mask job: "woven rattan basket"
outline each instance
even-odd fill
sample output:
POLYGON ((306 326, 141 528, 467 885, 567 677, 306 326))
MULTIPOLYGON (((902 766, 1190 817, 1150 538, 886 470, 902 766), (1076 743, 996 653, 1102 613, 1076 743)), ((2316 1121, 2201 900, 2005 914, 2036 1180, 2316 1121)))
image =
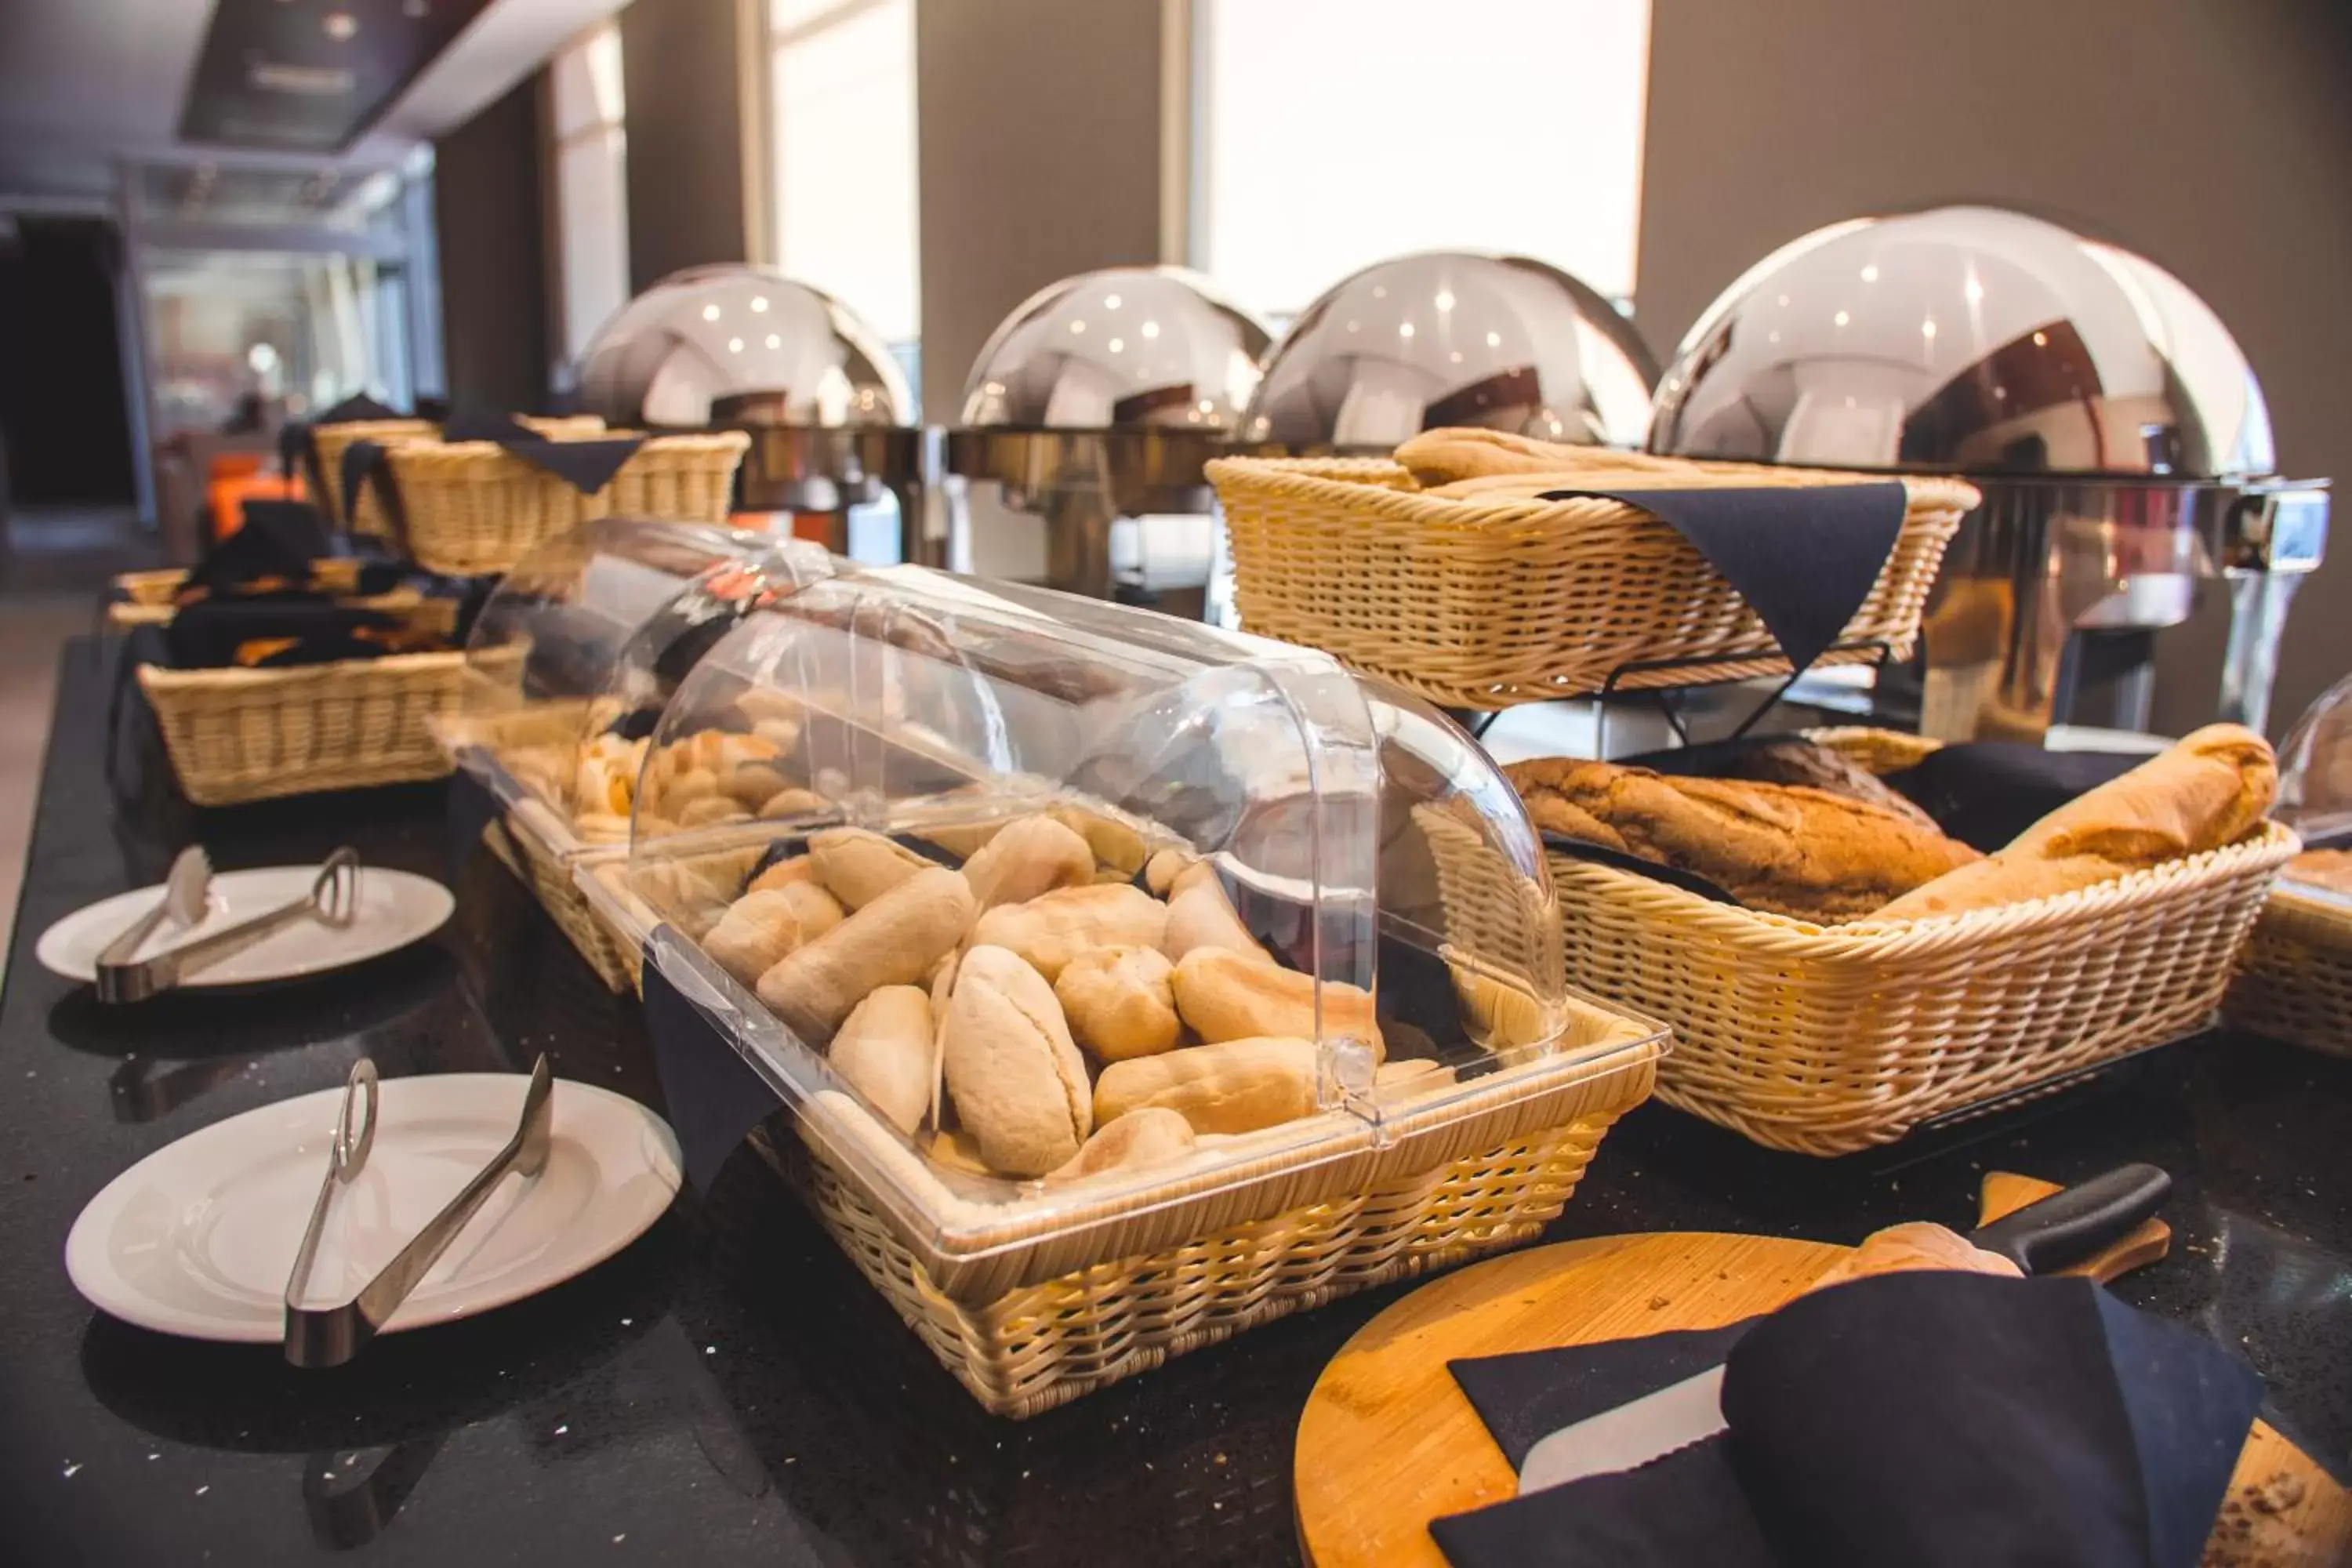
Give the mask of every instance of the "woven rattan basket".
POLYGON ((2235 1027, 2317 1050, 2352 1058, 2352 904, 2288 879, 2275 887, 2263 909, 2223 1004, 2225 1018, 2235 1027))
MULTIPOLYGON (((1483 710, 1597 691, 1615 675, 1620 689, 1788 674, 1789 667, 1759 617, 1690 542, 1651 513, 1614 500, 1458 500, 1422 494, 1406 469, 1388 460, 1221 458, 1207 465, 1226 516, 1241 620, 1250 631, 1323 649, 1443 704, 1483 710), (1625 667, 1669 662, 1676 668, 1628 671, 1625 667)), ((1906 479, 1910 505, 1891 557, 1840 643, 1886 645, 1895 658, 1907 656, 1944 550, 1978 492, 1956 479, 1906 479)), ((1829 485, 1886 477, 1633 456, 1599 450, 1576 470, 1579 482, 1612 488, 1829 485)), ((1822 656, 1822 665, 1872 661, 1880 650, 1858 645, 1822 656)))
MULTIPOLYGON (((2275 875, 2299 844, 2289 829, 2271 823, 2248 841, 2053 898, 1942 919, 1826 927, 1713 901, 1662 881, 1555 852, 1549 861, 1562 916, 1569 981, 1662 1018, 1677 1037, 1657 1088, 1659 1099, 1775 1148, 1831 1156, 1892 1142, 1923 1122, 2209 1026, 2275 875)), ((1918 754, 1922 742, 1870 731, 1828 731, 1815 736, 1866 764, 1918 754)))
POLYGON ((364 439, 387 447, 419 439, 431 439, 438 427, 429 421, 411 417, 322 424, 312 428, 310 437, 317 458, 315 502, 337 529, 382 535, 391 532, 376 494, 363 489, 358 497, 351 518, 344 517, 341 494, 342 458, 352 444, 364 439))
POLYGON ((389 448, 386 457, 401 500, 410 555, 426 568, 456 576, 502 573, 531 549, 594 518, 616 513, 656 520, 724 522, 730 510, 734 473, 749 446, 749 437, 740 431, 649 437, 604 488, 590 496, 491 442, 412 441, 389 448))
POLYGON ((278 669, 205 668, 183 670, 142 664, 136 678, 156 718, 183 794, 198 805, 221 805, 289 795, 446 777, 452 765, 427 722, 457 703, 467 662, 462 651, 405 654, 278 669))
POLYGON ((557 815, 534 802, 509 811, 484 830, 488 847, 522 881, 571 943, 608 988, 617 993, 637 990, 641 956, 635 945, 611 928, 582 892, 573 873, 575 866, 621 860, 625 847, 586 846, 564 829, 557 815))
MULTIPOLYGON (((866 1179, 814 1152, 825 1139, 803 1140, 778 1119, 753 1137, 755 1147, 798 1189, 835 1240, 947 1369, 992 1414, 1024 1418, 1272 1320, 1391 1281, 1451 1267, 1528 1240, 1561 1213, 1610 1125, 1650 1092, 1661 1047, 1653 1040, 1599 1075, 1529 1094, 1501 1073, 1484 1110, 1439 1128, 1416 1129, 1408 1110, 1384 1149, 1366 1139, 1352 1155, 1306 1166, 1273 1159, 1248 1183, 1190 1200, 1150 1194, 1087 1231, 1079 1250, 1108 1260, 1086 1264, 1068 1246, 1017 1248, 946 1278, 934 1273, 868 1195, 866 1179), (1041 1264, 1077 1264, 1032 1279, 1041 1264)), ((807 1114, 864 1118, 856 1104, 830 1095, 807 1114)))
MULTIPOLYGON (((119 574, 113 582, 121 597, 107 603, 106 618, 109 628, 123 632, 142 626, 169 625, 176 614, 175 599, 188 574, 184 569, 165 569, 119 574)), ((380 595, 347 595, 342 601, 348 607, 415 616, 428 601, 418 589, 403 584, 380 595)), ((459 605, 454 598, 433 601, 446 607, 446 616, 436 616, 437 628, 446 634, 454 628, 459 605)))

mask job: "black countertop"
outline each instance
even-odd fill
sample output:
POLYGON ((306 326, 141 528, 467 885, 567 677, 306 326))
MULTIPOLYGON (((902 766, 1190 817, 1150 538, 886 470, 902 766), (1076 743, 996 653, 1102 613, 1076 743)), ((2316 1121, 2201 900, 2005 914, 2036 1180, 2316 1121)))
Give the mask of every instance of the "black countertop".
MULTIPOLYGON (((1296 1561, 1288 1494, 1291 1443, 1304 1397, 1329 1355, 1402 1285, 1282 1321, 1021 1424, 984 1416, 748 1152, 618 1258, 538 1299, 470 1322, 394 1337, 336 1373, 294 1373, 269 1349, 183 1342, 103 1319, 73 1292, 60 1258, 79 1208, 123 1167, 194 1128, 286 1096, 337 1086, 362 1051, 386 1074, 521 1068, 546 1047, 561 1073, 659 1101, 635 1007, 608 994, 506 872, 479 855, 459 875, 457 918, 430 944, 288 991, 163 1001, 118 1013, 37 967, 33 943, 53 920, 100 897, 158 879, 199 818, 173 802, 114 803, 100 773, 108 679, 90 644, 68 649, 0 1019, 0 1530, 9 1562, 289 1563, 360 1548, 371 1563, 1015 1563, 1296 1561)), ((1833 1163, 1769 1153, 1657 1106, 1636 1111, 1609 1135, 1554 1237, 1653 1229, 1742 1229, 1848 1242, 1899 1219, 1969 1220, 1979 1172, 1995 1166, 2071 1182, 2132 1158, 2157 1161, 2175 1175, 2173 1257, 2120 1283, 2119 1294, 2238 1346, 2269 1379, 2276 1410, 2315 1452, 2342 1465, 2352 1446, 2352 1064, 2230 1035, 2165 1050, 2077 1098, 2001 1121, 1973 1142, 1833 1163)), ((201 836, 221 868, 312 860, 349 840, 373 863, 443 875, 442 791, 436 785, 205 813, 201 836)))

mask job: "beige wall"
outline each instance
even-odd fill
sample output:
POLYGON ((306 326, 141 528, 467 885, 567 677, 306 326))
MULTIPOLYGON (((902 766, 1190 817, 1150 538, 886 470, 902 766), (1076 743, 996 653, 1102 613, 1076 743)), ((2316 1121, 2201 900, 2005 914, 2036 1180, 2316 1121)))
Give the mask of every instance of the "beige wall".
POLYGON ((919 228, 925 418, 950 425, 960 413, 964 376, 992 327, 1034 290, 1069 274, 1108 266, 1154 262, 1159 250, 1160 0, 918 0, 919 228))
MULTIPOLYGON (((2352 8, 2331 0, 1972 0, 1968 4, 1890 4, 1884 0, 1655 0, 1637 308, 1641 328, 1664 355, 1716 293, 1768 250, 1821 224, 1860 214, 1967 199, 2012 205, 2077 225, 2146 253, 2202 294, 2237 334, 2269 396, 2283 467, 2298 476, 2352 473, 2352 8)), ((2352 585, 2352 505, 2339 509, 2334 560, 2304 589, 2289 634, 2271 727, 2281 730, 2320 689, 2352 667, 2352 618, 2330 611, 2352 585)), ((2161 729, 2209 717, 2222 622, 2209 613, 2164 644, 2156 717, 2161 729)))

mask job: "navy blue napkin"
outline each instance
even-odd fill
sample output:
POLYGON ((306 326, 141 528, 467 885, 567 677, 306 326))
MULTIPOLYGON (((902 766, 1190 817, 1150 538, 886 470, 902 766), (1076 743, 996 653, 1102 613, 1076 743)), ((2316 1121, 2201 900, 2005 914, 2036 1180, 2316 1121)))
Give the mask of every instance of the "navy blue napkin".
POLYGON ((289 421, 280 428, 278 440, 281 471, 290 479, 298 461, 301 463, 313 497, 325 494, 324 479, 318 459, 312 432, 320 425, 401 418, 401 413, 363 394, 350 396, 307 421, 289 421))
POLYGON ((667 1118, 678 1138, 686 1173, 698 1193, 707 1191, 724 1163, 749 1132, 782 1104, 775 1090, 749 1065, 708 1017, 668 980, 648 942, 643 954, 642 988, 646 1024, 665 1099, 667 1118))
POLYGON ((447 881, 456 887, 465 866, 480 846, 484 831, 502 812, 498 797, 468 770, 460 766, 451 776, 447 803, 447 881))
POLYGON ((1938 748, 1912 768, 1885 776, 1885 781, 1927 812, 1949 835, 1988 854, 2005 846, 2044 816, 2091 789, 2110 781, 2147 760, 2146 755, 2099 752, 2051 751, 2025 742, 1987 741, 1958 743, 1938 748))
MULTIPOLYGON (((1722 1396, 1727 1433, 1627 1475, 1591 1478, 1431 1525, 1454 1568, 1605 1563, 1633 1568, 1694 1562, 1917 1565, 1921 1568, 2028 1562, 2055 1568, 2189 1568, 2197 1562, 2261 1399, 2261 1382, 2242 1362, 2192 1330, 2138 1313, 2085 1280, 1916 1272, 1874 1278, 1805 1296, 1768 1318, 1715 1332, 1731 1340, 1722 1396)), ((1452 1364, 1516 1467, 1543 1433, 1703 1370, 1706 1335, 1675 1334, 1452 1364)))
POLYGON ((509 415, 461 412, 444 424, 441 439, 451 442, 486 440, 495 442, 508 452, 563 480, 583 495, 593 495, 608 485, 618 469, 641 448, 647 437, 643 434, 614 435, 583 440, 553 440, 534 431, 509 415))
POLYGON ((1545 500, 1594 497, 1622 501, 1659 517, 1692 544, 1758 613, 1795 669, 1802 670, 1836 642, 1867 597, 1894 548, 1907 508, 1907 491, 1900 482, 1736 489, 1564 489, 1544 492, 1545 500))

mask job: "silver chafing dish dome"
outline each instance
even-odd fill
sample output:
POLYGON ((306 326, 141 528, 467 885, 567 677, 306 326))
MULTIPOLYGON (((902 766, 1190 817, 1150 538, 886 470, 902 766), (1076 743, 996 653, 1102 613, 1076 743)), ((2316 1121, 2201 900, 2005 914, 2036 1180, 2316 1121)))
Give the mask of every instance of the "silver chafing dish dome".
POLYGON ((1867 468, 1948 469, 1975 474, 2050 474, 2210 479, 2268 474, 2275 465, 2266 405, 2242 353, 2217 316, 2179 279, 2142 257, 2019 212, 1963 206, 1830 225, 1780 248, 1728 288, 1691 329, 1659 387, 1650 446, 1675 454, 1867 468))
POLYGON ((628 303, 601 328, 582 358, 577 380, 583 407, 616 426, 654 430, 740 428, 753 437, 740 476, 740 505, 750 511, 831 516, 830 549, 875 562, 923 558, 925 552, 925 445, 906 377, 882 340, 855 312, 828 294, 767 268, 729 264, 692 268, 669 275, 628 303), (888 500, 898 517, 862 516, 854 528, 850 509, 888 500))
POLYGON ((1228 451, 1258 378, 1270 334, 1192 271, 1171 267, 1110 268, 1066 279, 1036 292, 1008 315, 984 344, 968 378, 961 422, 945 436, 951 517, 946 559, 959 567, 1102 598, 1121 597, 1194 617, 1205 613, 1215 546, 1214 500, 1204 475, 1205 462, 1228 451))
POLYGON ((1230 434, 1255 388, 1270 335, 1257 322, 1216 295, 1205 279, 1182 268, 1115 268, 1066 279, 1037 291, 1003 320, 985 343, 969 375, 960 425, 966 429, 1090 431, 1153 429, 1230 434))
POLYGON ((816 428, 911 426, 916 406, 900 369, 878 337, 849 309, 824 292, 765 268, 720 264, 672 273, 633 300, 601 328, 582 358, 578 382, 585 408, 617 426, 684 430, 745 422, 816 428))
POLYGON ((1275 443, 1297 454, 1386 451, 1425 428, 1451 426, 1480 426, 1575 444, 1638 446, 1649 426, 1656 363, 1633 327, 1608 300, 1568 273, 1527 258, 1439 251, 1397 258, 1364 268, 1334 286, 1304 311, 1273 353, 1241 434, 1251 443, 1275 443))
POLYGON ((2155 632, 2190 619, 2201 583, 2226 580, 2231 598, 2230 641, 2213 713, 2262 726, 2289 598, 2324 551, 2326 484, 2278 479, 2267 405, 2243 353, 2216 314, 2179 279, 2143 257, 2032 216, 1983 206, 1954 206, 1833 224, 1785 245, 1738 278, 1695 323, 1659 386, 1649 446, 1658 453, 1853 468, 1965 472, 1986 496, 1953 542, 1924 625, 1919 725, 1933 736, 2036 738, 2059 719, 2145 729, 2150 719, 2155 632))

